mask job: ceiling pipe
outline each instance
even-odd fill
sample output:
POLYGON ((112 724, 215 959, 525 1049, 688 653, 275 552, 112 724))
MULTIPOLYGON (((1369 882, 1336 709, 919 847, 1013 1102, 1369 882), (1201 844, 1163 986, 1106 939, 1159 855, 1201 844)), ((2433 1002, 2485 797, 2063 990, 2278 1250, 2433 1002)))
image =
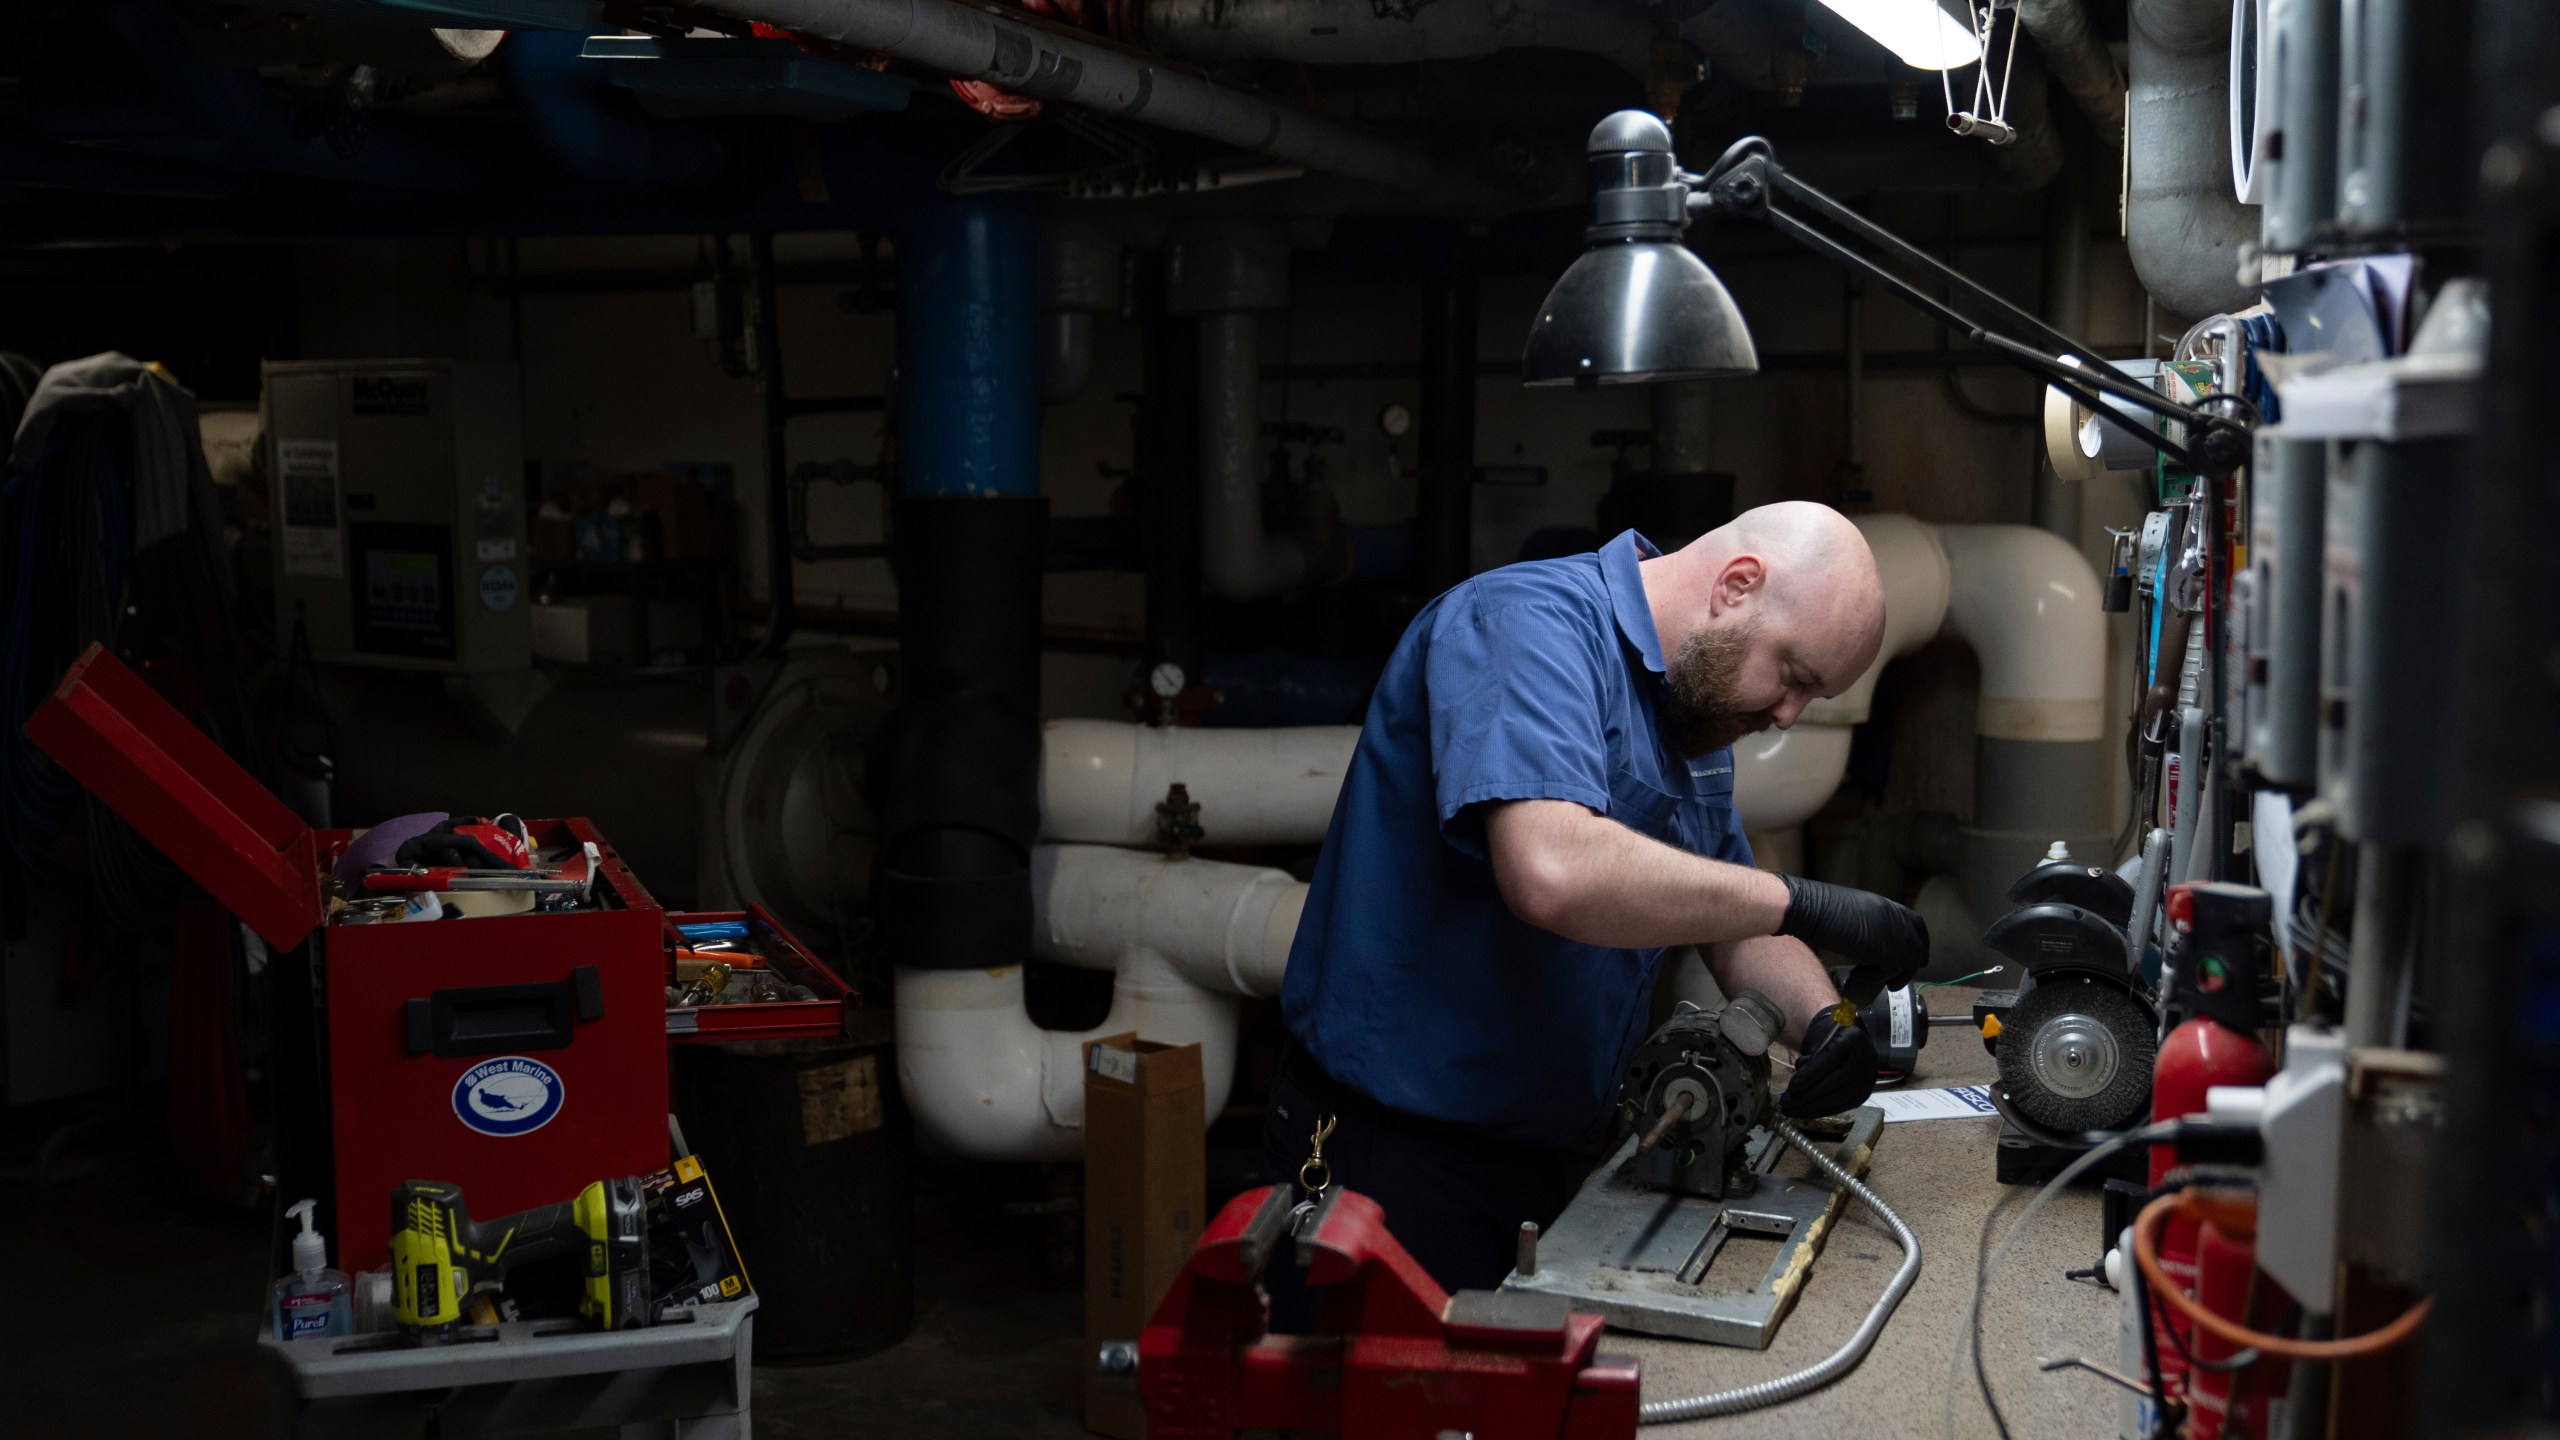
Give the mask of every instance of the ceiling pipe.
POLYGON ((1545 48, 1600 55, 1639 79, 1650 75, 1653 21, 1645 6, 1621 0, 1434 0, 1407 13, 1361 0, 1147 0, 1132 7, 1146 42, 1166 54, 1197 61, 1273 60, 1321 65, 1383 65, 1477 58, 1503 50, 1545 48))
POLYGON ((2130 14, 2131 70, 2128 100, 2127 244, 2137 277, 2164 309, 2192 320, 2247 305, 2257 296, 2236 278, 2242 247, 2258 238, 2259 221, 2252 208, 2238 203, 2231 178, 2228 139, 2228 79, 2231 8, 2226 0, 2134 0, 2130 14))
POLYGON ((2018 0, 2018 19, 2043 53, 2050 76, 2071 95, 2095 126, 2106 151, 2119 148, 2126 118, 2127 82, 2106 47, 2092 29, 2084 0, 2018 0))
POLYGON ((1355 126, 1212 80, 1187 66, 1013 9, 948 0, 706 0, 705 9, 870 51, 959 79, 986 81, 1027 96, 1073 103, 1113 118, 1143 122, 1326 172, 1438 197, 1446 204, 1491 212, 1513 208, 1525 200, 1437 162, 1424 151, 1355 126))
POLYGON ((614 185, 696 187, 716 181, 727 165, 727 148, 702 126, 648 116, 640 111, 629 95, 610 84, 603 64, 582 57, 583 37, 558 32, 526 31, 511 34, 497 50, 494 63, 545 156, 575 177, 614 185))
POLYGON ((2053 181, 2063 168, 2064 156, 2060 138, 2052 122, 2049 103, 2049 81, 2040 57, 2031 52, 2018 59, 2007 94, 2005 118, 2015 135, 2009 144, 1991 147, 1993 160, 2007 186, 2017 190, 2039 190, 2053 181))
POLYGON ((344 152, 327 135, 302 124, 283 101, 270 97, 255 70, 211 64, 197 49, 189 29, 162 0, 110 0, 93 8, 96 16, 126 49, 131 84, 94 86, 51 73, 28 76, 26 108, 35 130, 49 140, 218 166, 401 189, 457 194, 478 189, 487 181, 487 167, 478 153, 415 135, 388 117, 372 117, 357 142, 344 152))

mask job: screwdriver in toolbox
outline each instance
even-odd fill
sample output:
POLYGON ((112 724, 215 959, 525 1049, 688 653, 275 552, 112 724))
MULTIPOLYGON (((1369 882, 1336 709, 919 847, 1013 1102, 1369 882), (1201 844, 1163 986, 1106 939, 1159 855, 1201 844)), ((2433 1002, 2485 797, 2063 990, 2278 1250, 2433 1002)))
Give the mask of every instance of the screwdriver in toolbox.
POLYGON ((368 872, 363 878, 363 888, 369 892, 410 893, 422 891, 527 891, 539 893, 585 893, 588 881, 564 876, 557 871, 527 871, 449 866, 437 867, 421 866, 368 872))

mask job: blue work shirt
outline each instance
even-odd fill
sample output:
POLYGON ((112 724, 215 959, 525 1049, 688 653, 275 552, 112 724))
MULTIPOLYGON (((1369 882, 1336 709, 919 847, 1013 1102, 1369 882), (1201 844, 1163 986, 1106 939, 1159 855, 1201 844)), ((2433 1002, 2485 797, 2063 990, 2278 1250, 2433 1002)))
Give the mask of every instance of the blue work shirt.
POLYGON ((1519 920, 1499 893, 1486 848, 1483 807, 1526 798, 1572 801, 1690 852, 1747 865, 1751 856, 1733 802, 1732 751, 1686 759, 1661 741, 1655 710, 1665 662, 1637 565, 1657 550, 1631 530, 1594 553, 1516 564, 1472 578, 1437 598, 1413 620, 1382 673, 1334 812, 1284 978, 1282 1011, 1291 1034, 1332 1078, 1400 1112, 1466 1127, 1511 1144, 1560 1148, 1589 1140, 1603 1127, 1622 1063, 1644 1034, 1659 951, 1583 945, 1519 920))

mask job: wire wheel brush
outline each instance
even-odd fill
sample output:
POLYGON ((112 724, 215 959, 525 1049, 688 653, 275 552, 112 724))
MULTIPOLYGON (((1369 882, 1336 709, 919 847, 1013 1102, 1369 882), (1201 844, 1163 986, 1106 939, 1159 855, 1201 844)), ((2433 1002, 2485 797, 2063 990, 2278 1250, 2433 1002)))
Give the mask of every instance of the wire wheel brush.
POLYGON ((2067 1133, 2119 1129, 2143 1117, 2150 1101, 2156 1046, 2153 1015, 2119 989, 2090 980, 2058 979, 2034 985, 2021 996, 2004 1021, 1997 1047, 1998 1073, 2010 1104, 2036 1124, 2067 1133))

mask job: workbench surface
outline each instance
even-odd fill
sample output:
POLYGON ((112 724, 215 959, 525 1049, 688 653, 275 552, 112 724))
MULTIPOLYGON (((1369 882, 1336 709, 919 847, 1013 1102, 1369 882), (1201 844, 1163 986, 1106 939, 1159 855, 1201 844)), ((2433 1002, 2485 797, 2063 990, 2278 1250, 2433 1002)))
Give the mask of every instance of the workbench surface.
MULTIPOLYGON (((2035 1188, 2002 1186, 1993 1179, 1994 1119, 1946 1119, 1886 1125, 1865 1180, 1920 1238, 1924 1264, 1912 1288, 1862 1364, 1841 1381, 1790 1404, 1737 1416, 1647 1429, 1649 1436, 1934 1437, 1944 1436, 1949 1374, 1983 1248, 1984 1221, 2001 1202, 2000 1231, 2024 1209, 2035 1188)), ((2036 1357, 2080 1356, 2113 1366, 2117 1349, 2118 1297, 2095 1284, 2064 1279, 2064 1271, 2096 1262, 2101 1199, 2093 1186, 2056 1197, 2013 1248, 1987 1292, 1983 1316, 1984 1358, 2012 1436, 2095 1440, 2115 1434, 2116 1387, 2084 1371, 2039 1372, 2036 1357)), ((1603 1338, 1603 1350, 1640 1355, 1647 1401, 1722 1390, 1782 1375, 1817 1362, 1847 1338, 1881 1291, 1901 1257, 1889 1228, 1852 1198, 1816 1262, 1797 1305, 1766 1352, 1613 1333, 1603 1338)), ((1920 1056, 1913 1089, 1989 1081, 1996 1067, 1972 1031, 1951 1027, 1936 1029, 1920 1056)), ((1967 1364, 1956 1397, 1955 1435, 1971 1437, 1995 1433, 1967 1364)), ((1930 992, 1935 1013, 1965 1013, 1973 992, 1953 987, 1930 992)))

